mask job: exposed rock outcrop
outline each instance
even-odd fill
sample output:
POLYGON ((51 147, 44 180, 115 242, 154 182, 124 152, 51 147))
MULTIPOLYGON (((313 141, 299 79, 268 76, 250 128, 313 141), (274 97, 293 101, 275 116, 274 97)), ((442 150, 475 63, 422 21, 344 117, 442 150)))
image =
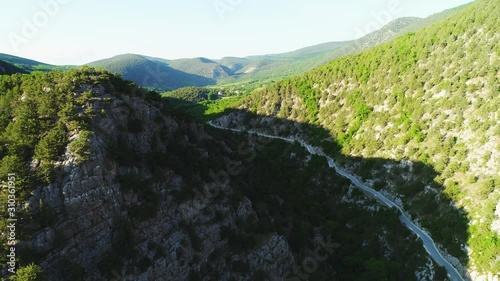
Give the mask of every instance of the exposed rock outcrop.
MULTIPOLYGON (((111 94, 101 86, 83 86, 82 91, 92 91, 95 95, 92 108, 96 114, 92 121, 92 136, 89 140, 91 153, 89 161, 81 162, 68 148, 63 160, 58 163, 61 174, 58 180, 46 186, 40 186, 33 192, 28 205, 29 209, 35 216, 49 209, 54 219, 51 225, 40 229, 31 240, 21 242, 36 252, 45 255, 40 265, 45 268, 51 280, 69 280, 60 265, 65 260, 80 267, 86 274, 85 280, 103 280, 107 279, 124 280, 185 280, 192 274, 211 263, 213 268, 219 268, 221 272, 230 272, 231 263, 239 260, 242 255, 235 255, 234 260, 226 260, 227 238, 221 238, 221 227, 231 228, 237 233, 236 220, 257 219, 250 199, 244 198, 236 205, 228 198, 232 194, 231 185, 220 185, 204 180, 199 191, 193 190, 183 199, 179 199, 177 193, 193 180, 187 177, 198 178, 199 174, 182 175, 166 166, 156 174, 147 163, 156 156, 167 158, 180 143, 206 157, 209 153, 196 145, 213 139, 201 125, 192 121, 180 121, 162 114, 160 106, 156 107, 138 97, 111 94), (127 248, 122 267, 113 269, 106 275, 102 267, 107 265, 102 257, 122 254, 112 247, 127 248), (220 198, 206 198, 209 189, 219 189, 220 198), (133 240, 121 245, 124 235, 134 236, 133 240), (155 206, 151 205, 149 194, 156 198, 155 206)), ((272 234, 260 240, 255 248, 247 251, 244 261, 251 271, 263 270, 275 281, 292 265, 294 259, 287 242, 282 236, 272 234)), ((248 273, 226 274, 219 280, 251 280, 248 273)), ((81 136, 76 130, 69 141, 75 141, 81 136)), ((161 162, 166 159, 154 159, 161 162)))

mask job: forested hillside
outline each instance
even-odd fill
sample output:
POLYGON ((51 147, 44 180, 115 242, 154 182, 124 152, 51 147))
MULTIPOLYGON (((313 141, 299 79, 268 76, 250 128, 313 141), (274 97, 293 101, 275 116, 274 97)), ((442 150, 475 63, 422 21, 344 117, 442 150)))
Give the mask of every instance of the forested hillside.
POLYGON ((339 42, 330 42, 303 48, 295 51, 279 54, 260 55, 241 58, 233 57, 226 57, 219 60, 213 60, 205 58, 194 58, 170 60, 132 54, 119 55, 111 58, 89 63, 88 66, 102 68, 121 75, 126 79, 131 80, 141 86, 163 90, 170 90, 190 86, 205 86, 217 84, 263 84, 290 77, 304 72, 324 64, 333 59, 349 55, 395 39, 399 33, 411 30, 417 30, 440 20, 446 16, 455 13, 455 9, 437 14, 425 19, 417 18, 402 18, 396 19, 376 31, 355 40, 339 42))
POLYGON ((73 66, 60 66, 52 65, 20 57, 0 53, 0 60, 1 60, 13 65, 23 71, 19 73, 28 73, 34 71, 43 71, 64 70, 68 70, 74 68, 73 66))
MULTIPOLYGON (((498 0, 478 0, 456 14, 439 23, 399 38, 393 42, 353 55, 333 61, 324 66, 299 76, 279 82, 250 96, 240 107, 261 115, 266 115, 319 126, 329 131, 326 136, 338 143, 337 158, 362 157, 361 161, 343 160, 345 165, 364 178, 366 182, 395 195, 414 216, 450 254, 460 259, 472 276, 487 272, 496 274, 500 272, 500 105, 500 6, 498 0), (435 178, 415 168, 414 162, 426 164, 438 172, 435 178), (399 166, 388 165, 373 158, 407 161, 407 165, 399 166)), ((264 118, 232 119, 241 125, 265 128, 272 124, 275 131, 287 134, 295 132, 298 127, 285 128, 264 118)), ((328 139, 323 139, 323 145, 328 144, 328 139)))
POLYGON ((104 69, 116 74, 120 74, 123 78, 134 82, 140 86, 164 90, 169 89, 175 89, 190 86, 201 86, 212 85, 217 82, 209 77, 182 71, 171 67, 167 60, 132 54, 126 54, 90 63, 88 66, 104 69))
MULTIPOLYGON (((311 280, 445 280, 445 272, 429 258, 420 244, 399 221, 396 211, 380 206, 349 186, 349 182, 335 173, 321 157, 309 155, 300 145, 265 139, 245 134, 235 134, 208 127, 175 110, 155 92, 143 90, 111 73, 85 68, 66 72, 0 75, 0 179, 15 172, 16 199, 19 204, 13 214, 17 220, 16 243, 17 280, 204 280, 279 280, 307 275, 311 280), (303 265, 312 260, 317 267, 312 271, 303 265)), ((1 232, 0 262, 6 265, 8 233, 1 232)), ((0 227, 6 229, 10 214, 2 208, 0 227)), ((0 200, 6 203, 7 189, 1 188, 0 200)), ((3 267, 0 277, 8 277, 7 268, 3 267)))
MULTIPOLYGON (((217 84, 256 84, 260 85, 299 74, 324 64, 330 60, 352 54, 392 40, 399 35, 418 30, 459 11, 463 6, 436 14, 424 19, 418 18, 402 18, 396 19, 376 31, 355 40, 338 42, 330 42, 307 47, 286 53, 251 56, 242 58, 230 57, 225 57, 219 60, 213 60, 201 57, 169 60, 141 55, 129 54, 118 55, 114 57, 85 64, 88 66, 105 69, 134 82, 138 85, 159 90, 171 90, 183 87, 194 86, 205 86, 217 84)), ((76 68, 76 66, 63 66, 53 65, 25 58, 0 53, 0 59, 19 68, 24 72, 59 70, 63 71, 76 68)))
POLYGON ((396 34, 398 37, 404 35, 409 32, 415 32, 421 29, 429 26, 445 19, 459 12, 471 4, 469 3, 470 4, 465 4, 454 8, 448 9, 439 13, 434 14, 429 16, 429 17, 416 21, 402 29, 398 34, 396 34))
POLYGON ((6 62, 0 60, 0 74, 9 74, 22 73, 26 73, 25 71, 13 65, 6 62))

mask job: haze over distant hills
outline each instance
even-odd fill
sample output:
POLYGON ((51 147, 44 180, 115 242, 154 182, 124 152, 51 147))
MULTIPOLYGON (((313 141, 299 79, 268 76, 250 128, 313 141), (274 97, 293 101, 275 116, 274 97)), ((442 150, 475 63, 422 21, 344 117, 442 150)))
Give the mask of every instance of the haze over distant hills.
MULTIPOLYGON (((92 62, 86 65, 98 68, 103 68, 112 72, 117 73, 141 86, 163 90, 174 89, 189 86, 205 86, 219 84, 246 82, 246 83, 272 81, 292 76, 314 68, 334 59, 355 53, 391 40, 402 34, 428 26, 462 9, 462 6, 436 14, 424 19, 418 18, 400 18, 393 21, 376 31, 356 40, 340 42, 331 42, 303 48, 298 50, 286 53, 244 57, 245 58, 227 57, 216 60, 205 58, 191 58, 170 60, 135 54, 123 54, 110 58, 92 62)), ((0 54, 0 59, 28 72, 35 71, 67 70, 78 66, 58 66, 4 54, 0 54)))
MULTIPOLYGON (((202 86, 231 83, 272 81, 292 76, 306 71, 323 64, 333 59, 355 53, 361 50, 366 49, 391 40, 407 28, 424 19, 414 18, 399 18, 380 29, 357 40, 340 42, 331 42, 303 48, 295 51, 279 54, 272 54, 240 58, 236 57, 227 57, 217 60, 213 60, 206 58, 200 58, 169 60, 129 54, 117 56, 88 64, 90 66, 103 68, 121 74, 125 78, 133 81, 142 86, 166 89, 173 89, 188 86, 202 86), (186 75, 185 80, 180 76, 186 75), (159 78, 153 81, 153 77, 159 78)), ((431 24, 432 20, 426 23, 431 24)))

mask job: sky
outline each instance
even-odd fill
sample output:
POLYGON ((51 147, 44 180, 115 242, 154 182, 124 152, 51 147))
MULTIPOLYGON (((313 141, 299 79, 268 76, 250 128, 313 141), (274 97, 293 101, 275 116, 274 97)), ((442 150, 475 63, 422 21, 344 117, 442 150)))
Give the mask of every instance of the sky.
POLYGON ((58 65, 79 65, 125 53, 133 53, 169 59, 203 57, 217 59, 227 56, 246 56, 288 52, 304 47, 327 42, 356 39, 379 28, 394 19, 408 16, 423 17, 467 3, 473 0, 352 0, 346 1, 324 0, 124 0, 32 0, 14 1, 0 0, 2 11, 0 22, 0 52, 58 65))

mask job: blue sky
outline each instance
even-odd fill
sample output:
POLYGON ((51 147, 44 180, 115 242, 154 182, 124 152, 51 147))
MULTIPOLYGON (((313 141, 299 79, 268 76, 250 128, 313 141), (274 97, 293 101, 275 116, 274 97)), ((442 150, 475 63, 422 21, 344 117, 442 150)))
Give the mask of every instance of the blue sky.
POLYGON ((2 4, 2 14, 0 28, 0 53, 6 53, 54 64, 82 64, 124 53, 135 53, 170 59, 201 56, 216 59, 226 56, 243 56, 285 52, 320 43, 354 39, 369 32, 398 17, 411 16, 423 17, 472 1, 468 0, 352 0, 348 1, 318 0, 146 0, 139 1, 93 0, 35 0, 13 1, 0 0, 2 4))

